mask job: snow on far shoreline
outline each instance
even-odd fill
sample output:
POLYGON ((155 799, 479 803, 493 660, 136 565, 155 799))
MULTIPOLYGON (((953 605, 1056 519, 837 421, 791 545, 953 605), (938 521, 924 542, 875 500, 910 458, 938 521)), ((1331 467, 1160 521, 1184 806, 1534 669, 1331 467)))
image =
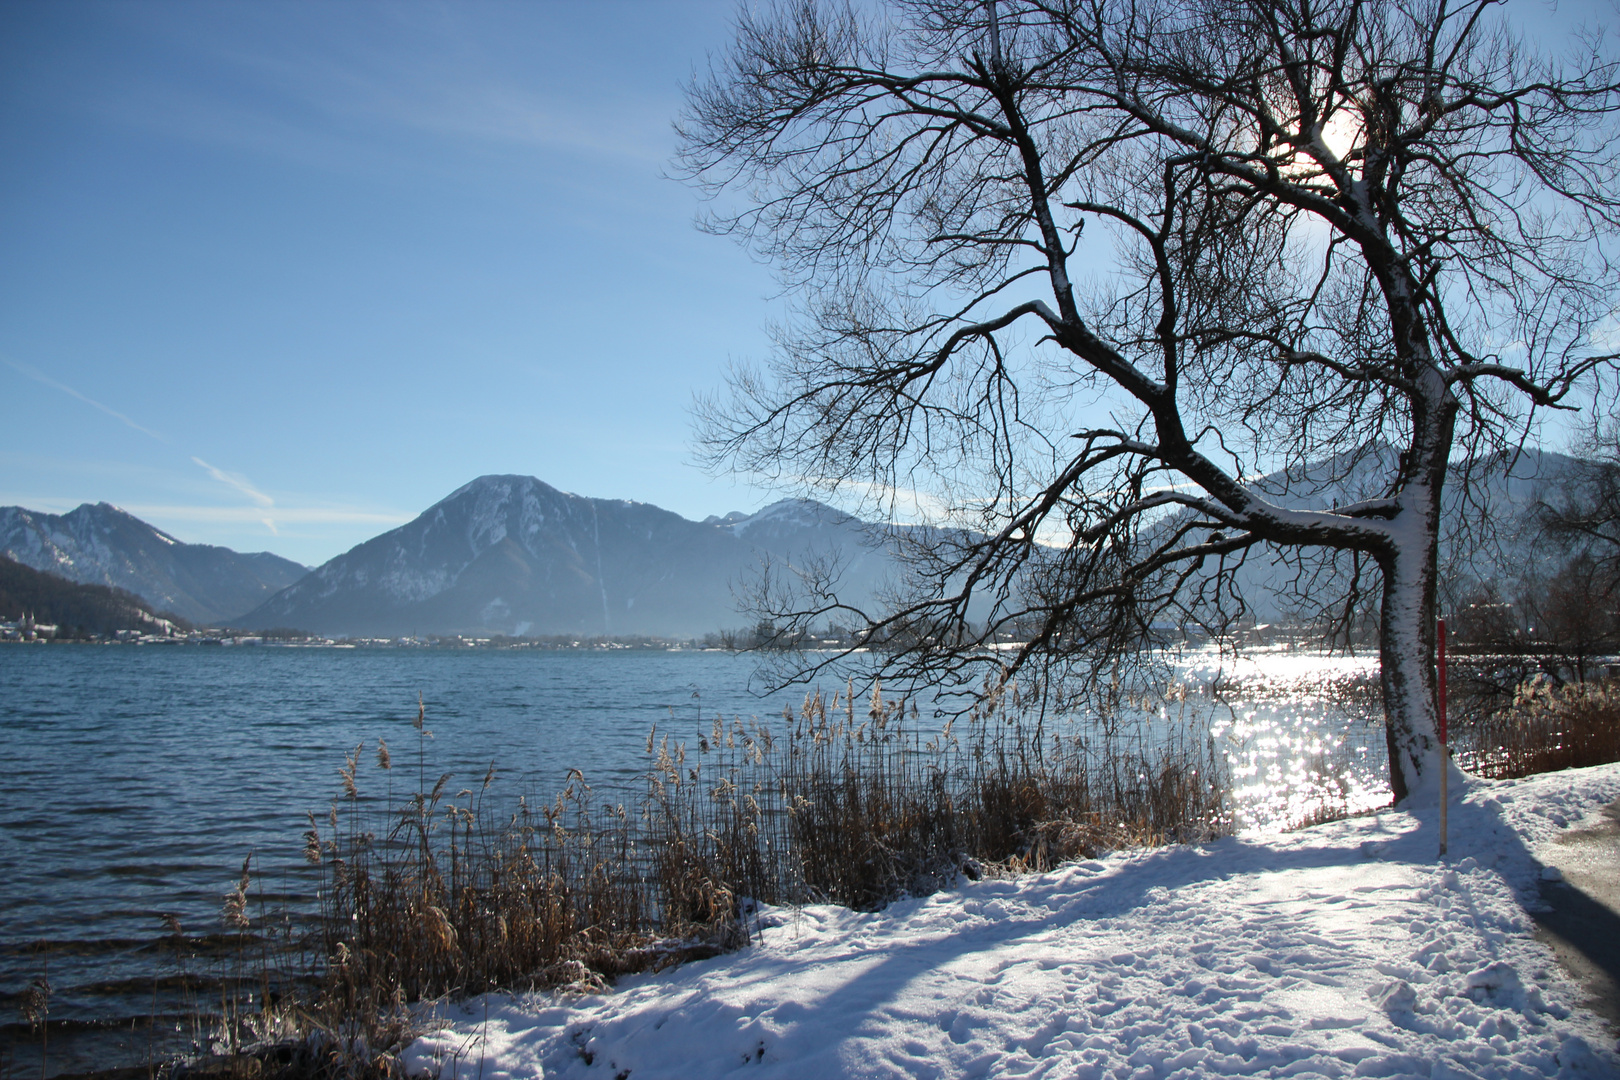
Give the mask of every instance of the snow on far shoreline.
POLYGON ((1611 1077, 1620 1075, 1612 1034, 1576 1004, 1580 993, 1533 933, 1521 903, 1534 903, 1540 851, 1563 829, 1620 796, 1620 764, 1504 782, 1475 781, 1452 808, 1450 855, 1438 863, 1433 815, 1387 811, 1278 836, 1233 837, 1206 845, 1122 852, 1041 875, 979 882, 868 914, 826 905, 764 911, 756 944, 736 953, 623 982, 608 996, 491 996, 450 1010, 451 1026, 413 1045, 407 1067, 470 1080, 516 1077, 703 1080, 707 1078, 1016 1077, 1152 1080, 1223 1076, 1368 1077, 1611 1077))

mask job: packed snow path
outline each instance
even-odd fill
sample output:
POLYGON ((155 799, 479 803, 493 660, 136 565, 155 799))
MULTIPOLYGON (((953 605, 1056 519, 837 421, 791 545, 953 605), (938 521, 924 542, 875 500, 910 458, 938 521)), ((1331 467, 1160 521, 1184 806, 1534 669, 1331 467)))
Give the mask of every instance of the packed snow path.
POLYGON ((1577 1005, 1578 991, 1534 933, 1522 903, 1534 903, 1540 862, 1556 834, 1620 796, 1620 765, 1499 783, 1478 783, 1452 809, 1450 855, 1437 863, 1435 821, 1394 810, 1279 836, 1233 838, 1202 846, 1121 853, 1038 876, 978 882, 868 915, 826 905, 766 911, 754 947, 626 983, 608 997, 483 998, 453 1016, 454 1025, 413 1046, 408 1067, 467 1078, 546 1077, 694 1080, 705 1078, 1030 1077, 1154 1080, 1213 1076, 1620 1077, 1613 1034, 1577 1005))
POLYGON ((1540 930, 1537 936, 1553 948, 1561 963, 1580 983, 1588 1007, 1607 1020, 1612 1030, 1620 1032, 1620 799, 1578 828, 1573 828, 1539 852, 1559 873, 1544 873, 1539 896, 1547 908, 1534 914, 1540 930))

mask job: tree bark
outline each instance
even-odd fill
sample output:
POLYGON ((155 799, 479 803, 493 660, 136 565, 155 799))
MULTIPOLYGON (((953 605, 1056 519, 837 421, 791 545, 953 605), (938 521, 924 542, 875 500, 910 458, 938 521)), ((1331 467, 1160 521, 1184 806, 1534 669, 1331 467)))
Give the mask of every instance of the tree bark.
POLYGON ((1426 479, 1413 483, 1403 494, 1403 506, 1393 544, 1378 558, 1383 577, 1380 645, 1381 673, 1390 779, 1395 802, 1437 800, 1440 763, 1437 717, 1437 676, 1432 660, 1436 644, 1436 621, 1439 485, 1426 479))

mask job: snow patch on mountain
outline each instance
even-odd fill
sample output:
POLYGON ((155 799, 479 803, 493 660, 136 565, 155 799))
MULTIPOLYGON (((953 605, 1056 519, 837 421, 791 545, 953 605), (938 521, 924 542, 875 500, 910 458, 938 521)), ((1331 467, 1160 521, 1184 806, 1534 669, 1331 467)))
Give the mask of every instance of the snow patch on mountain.
POLYGON ((763 529, 779 530, 806 529, 855 523, 857 519, 813 500, 789 497, 771 504, 752 515, 741 517, 727 515, 725 527, 735 536, 744 537, 751 531, 763 529))
POLYGON ((172 611, 197 622, 215 621, 242 612, 304 575, 307 568, 269 553, 238 553, 224 547, 188 544, 106 502, 83 505, 62 516, 15 507, 0 507, 0 553, 36 570, 52 573, 82 584, 110 585, 135 593, 157 609, 172 611))

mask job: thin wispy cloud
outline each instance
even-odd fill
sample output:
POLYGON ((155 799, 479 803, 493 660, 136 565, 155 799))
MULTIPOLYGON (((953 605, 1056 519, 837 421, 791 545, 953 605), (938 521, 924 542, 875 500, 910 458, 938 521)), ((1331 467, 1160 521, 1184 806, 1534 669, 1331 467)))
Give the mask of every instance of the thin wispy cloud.
MULTIPOLYGON (((284 507, 276 507, 275 519, 281 526, 315 524, 356 524, 396 526, 410 520, 415 515, 341 507, 284 507)), ((263 511, 253 507, 229 507, 162 504, 128 504, 121 507, 134 515, 207 523, 263 523, 263 511)))
MULTIPOLYGON (((204 521, 253 521, 263 525, 273 535, 280 535, 277 522, 363 523, 368 522, 398 523, 404 519, 397 515, 325 510, 291 510, 277 506, 274 499, 256 486, 246 476, 219 468, 198 456, 190 455, 191 461, 204 470, 214 479, 253 503, 253 507, 170 507, 152 508, 172 517, 204 521)), ((168 437, 139 423, 129 416, 26 364, 4 357, 5 364, 22 375, 84 403, 119 421, 130 428, 166 445, 173 445, 168 437)))
POLYGON ((661 111, 643 102, 629 102, 619 106, 571 107, 518 87, 489 84, 458 87, 434 101, 399 97, 387 103, 393 122, 435 134, 530 147, 569 150, 612 156, 661 166, 669 155, 665 125, 651 122, 648 117, 662 118, 661 111))
POLYGON ((670 151, 667 119, 679 105, 679 95, 631 89, 622 77, 606 76, 585 95, 571 79, 565 89, 553 89, 528 65, 514 70, 485 37, 493 28, 482 20, 406 13, 395 19, 384 37, 349 40, 340 48, 279 51, 221 49, 219 56, 273 91, 283 104, 297 103, 299 117, 324 116, 329 124, 375 129, 379 125, 461 139, 625 158, 662 166, 670 151))
POLYGON ((191 460, 205 470, 216 480, 231 487, 249 498, 260 506, 268 509, 275 506, 274 499, 259 490, 245 477, 237 473, 229 473, 210 464, 199 457, 193 455, 191 460))
POLYGON ((161 442, 170 443, 166 436, 137 422, 125 414, 98 401, 65 384, 51 378, 29 365, 6 359, 5 363, 19 373, 41 384, 66 394, 118 420, 130 428, 161 442))
POLYGON ((257 518, 269 531, 273 535, 280 535, 275 518, 261 511, 268 511, 276 506, 273 499, 258 489, 245 477, 237 473, 226 472, 193 455, 191 460, 205 470, 216 480, 230 487, 251 500, 260 508, 257 518))
MULTIPOLYGON (((95 108, 120 123, 210 145, 219 145, 327 169, 395 169, 408 159, 411 168, 431 167, 442 158, 442 146, 428 153, 417 137, 616 159, 654 169, 665 164, 672 148, 667 119, 679 105, 678 95, 626 89, 622 80, 607 80, 594 96, 537 85, 472 42, 452 43, 445 38, 479 34, 478 29, 406 18, 379 42, 360 37, 319 48, 291 47, 296 38, 275 37, 268 48, 257 36, 248 48, 228 29, 194 43, 230 76, 228 93, 155 74, 95 108)), ((457 156, 459 170, 470 164, 457 156)))

